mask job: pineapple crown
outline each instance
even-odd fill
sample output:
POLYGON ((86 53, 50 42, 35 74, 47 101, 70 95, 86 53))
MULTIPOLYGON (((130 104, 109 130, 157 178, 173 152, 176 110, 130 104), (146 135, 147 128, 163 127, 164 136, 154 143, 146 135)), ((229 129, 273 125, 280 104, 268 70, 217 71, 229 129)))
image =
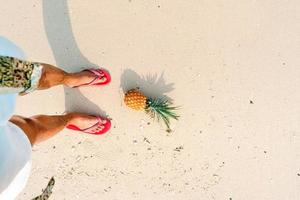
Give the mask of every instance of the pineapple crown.
POLYGON ((167 131, 170 131, 170 119, 172 118, 176 120, 178 120, 179 116, 174 112, 179 108, 171 106, 168 100, 166 100, 159 98, 148 98, 146 104, 146 111, 152 118, 156 118, 159 121, 163 120, 165 124, 167 127, 167 131))

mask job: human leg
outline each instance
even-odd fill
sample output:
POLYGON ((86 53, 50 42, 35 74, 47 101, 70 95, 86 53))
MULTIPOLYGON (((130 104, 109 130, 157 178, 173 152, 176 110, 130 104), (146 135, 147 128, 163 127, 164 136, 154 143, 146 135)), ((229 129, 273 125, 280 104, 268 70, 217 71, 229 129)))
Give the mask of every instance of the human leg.
MULTIPOLYGON (((11 118, 10 121, 22 129, 27 136, 30 141, 32 145, 37 144, 50 138, 54 136, 61 131, 70 124, 75 124, 82 129, 88 128, 94 125, 98 122, 97 118, 89 115, 78 113, 67 113, 69 114, 52 116, 44 115, 39 115, 28 118, 16 115, 11 118)), ((103 129, 105 124, 107 121, 103 119, 102 124, 94 128, 103 129)))
POLYGON ((83 71, 75 73, 68 73, 56 66, 44 63, 25 61, 17 58, 4 56, 0 56, 0 94, 7 93, 13 93, 21 91, 20 95, 21 94, 26 94, 31 92, 37 89, 39 90, 46 89, 59 85, 64 85, 69 87, 73 87, 81 85, 95 81, 98 83, 106 83, 107 78, 103 72, 98 74, 96 74, 90 71, 83 71))
MULTIPOLYGON (((96 78, 95 74, 92 73, 88 71, 83 71, 75 73, 68 73, 53 65, 42 63, 41 64, 43 67, 42 75, 41 76, 38 87, 37 89, 41 90, 50 88, 54 86, 61 85, 61 84, 69 87, 73 87, 86 83, 88 83, 92 81, 96 78)), ((103 76, 98 82, 104 82, 106 81, 106 77, 103 76)))

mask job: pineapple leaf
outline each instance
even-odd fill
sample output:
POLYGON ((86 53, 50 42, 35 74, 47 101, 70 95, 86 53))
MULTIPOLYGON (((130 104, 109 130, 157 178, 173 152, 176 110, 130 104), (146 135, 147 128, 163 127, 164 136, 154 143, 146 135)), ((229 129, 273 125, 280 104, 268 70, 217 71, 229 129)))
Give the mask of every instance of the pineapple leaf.
POLYGON ((178 120, 179 116, 174 112, 178 109, 178 107, 174 107, 170 105, 170 104, 167 100, 163 100, 158 98, 156 99, 151 99, 151 98, 147 100, 147 104, 146 111, 151 117, 158 120, 159 121, 163 120, 168 129, 170 129, 170 119, 172 118, 176 120, 178 120))

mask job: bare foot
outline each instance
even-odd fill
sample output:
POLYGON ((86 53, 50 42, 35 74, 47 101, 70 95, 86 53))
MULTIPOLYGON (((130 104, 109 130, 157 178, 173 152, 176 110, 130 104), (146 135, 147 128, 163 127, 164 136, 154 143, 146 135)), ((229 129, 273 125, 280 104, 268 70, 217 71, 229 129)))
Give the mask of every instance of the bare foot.
MULTIPOLYGON (((66 77, 65 81, 65 85, 67 85, 69 87, 75 87, 80 85, 89 83, 93 81, 97 76, 91 72, 87 71, 81 71, 83 72, 73 73, 71 74, 66 77)), ((98 83, 102 83, 106 81, 106 77, 104 77, 104 73, 102 77, 103 78, 98 79, 97 82, 98 83)))
POLYGON ((70 118, 68 119, 70 119, 67 125, 71 125, 69 124, 75 125, 82 130, 87 129, 94 126, 96 126, 92 129, 91 132, 96 132, 94 133, 101 131, 104 127, 104 126, 107 122, 106 120, 102 120, 100 123, 99 122, 99 120, 95 117, 90 115, 78 113, 70 113, 66 115, 70 118), (94 125, 98 123, 99 125, 97 126, 94 125))

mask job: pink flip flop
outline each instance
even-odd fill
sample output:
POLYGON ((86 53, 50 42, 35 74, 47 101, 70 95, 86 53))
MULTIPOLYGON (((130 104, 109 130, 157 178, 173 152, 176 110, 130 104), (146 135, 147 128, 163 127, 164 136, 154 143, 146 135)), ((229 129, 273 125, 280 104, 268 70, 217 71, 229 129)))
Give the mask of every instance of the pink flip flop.
POLYGON ((73 88, 84 86, 96 86, 105 85, 111 82, 111 77, 109 73, 105 70, 101 69, 87 69, 82 71, 88 71, 94 74, 95 75, 96 75, 95 79, 88 83, 82 84, 78 86, 76 86, 73 88), (106 79, 106 81, 104 82, 98 82, 97 84, 97 80, 98 81, 102 78, 105 77, 106 79))
POLYGON ((82 132, 95 135, 101 135, 107 132, 111 127, 111 121, 109 119, 105 118, 105 119, 98 116, 99 117, 94 116, 97 118, 98 122, 94 125, 90 127, 85 129, 81 129, 76 126, 71 124, 66 127, 67 128, 71 130, 79 131, 82 132), (98 131, 97 129, 99 128, 99 125, 101 125, 105 127, 101 130, 98 131), (106 120, 106 123, 104 124, 102 124, 101 120, 106 120), (93 130, 95 130, 99 132, 93 132, 93 130))

